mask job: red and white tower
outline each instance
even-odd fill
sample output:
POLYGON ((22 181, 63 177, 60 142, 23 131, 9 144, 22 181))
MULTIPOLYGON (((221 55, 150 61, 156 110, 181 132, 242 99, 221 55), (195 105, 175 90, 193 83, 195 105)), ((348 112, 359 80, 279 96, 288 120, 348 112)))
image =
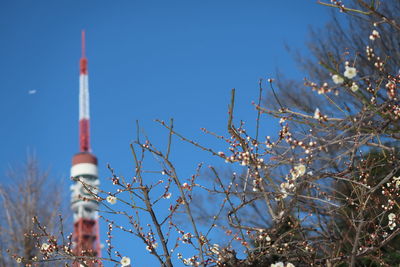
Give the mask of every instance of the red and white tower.
MULTIPOLYGON (((74 179, 74 183, 71 187, 71 208, 73 212, 74 228, 73 237, 74 253, 78 256, 98 257, 101 256, 99 235, 98 209, 99 203, 93 199, 92 193, 97 193, 99 185, 97 162, 97 158, 91 153, 90 144, 90 140, 89 121, 90 117, 89 110, 89 96, 87 59, 85 55, 85 32, 82 30, 82 56, 80 60, 79 105, 79 134, 80 152, 72 157, 71 177, 74 179)), ((90 266, 101 266, 100 262, 89 260, 84 261, 90 266)), ((79 262, 75 262, 74 267, 80 266, 79 262)))

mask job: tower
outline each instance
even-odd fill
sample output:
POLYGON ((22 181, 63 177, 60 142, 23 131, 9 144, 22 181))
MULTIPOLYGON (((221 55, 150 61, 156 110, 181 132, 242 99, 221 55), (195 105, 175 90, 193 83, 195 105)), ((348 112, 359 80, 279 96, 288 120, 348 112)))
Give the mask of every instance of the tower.
MULTIPOLYGON (((74 230, 72 238, 73 240, 73 249, 76 256, 100 256, 99 228, 98 215, 98 203, 94 198, 92 193, 97 194, 99 184, 97 162, 97 158, 91 153, 90 146, 90 140, 89 121, 90 119, 89 106, 88 67, 87 66, 88 62, 85 53, 85 32, 82 30, 82 56, 80 60, 79 97, 79 136, 80 152, 73 156, 72 161, 71 176, 75 182, 71 186, 71 208, 73 212, 74 230)), ((102 264, 95 261, 85 260, 89 266, 98 266, 102 264)), ((79 263, 75 262, 73 267, 79 267, 79 263)))

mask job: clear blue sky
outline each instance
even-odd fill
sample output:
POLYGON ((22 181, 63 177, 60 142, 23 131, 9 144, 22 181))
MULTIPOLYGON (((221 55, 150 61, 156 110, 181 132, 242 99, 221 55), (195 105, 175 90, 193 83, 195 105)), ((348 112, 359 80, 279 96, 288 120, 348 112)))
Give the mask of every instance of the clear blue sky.
MULTIPOLYGON (((0 4, 0 148, 0 170, 3 174, 10 164, 18 164, 25 159, 28 149, 34 150, 43 166, 50 166, 55 179, 62 180, 68 185, 71 156, 78 151, 78 63, 80 56, 80 30, 87 29, 87 55, 89 62, 89 84, 91 96, 91 134, 93 151, 99 158, 101 175, 104 188, 110 190, 109 183, 104 180, 110 175, 105 166, 110 163, 119 175, 132 176, 132 161, 129 144, 136 137, 135 121, 139 120, 147 135, 158 145, 165 146, 167 133, 152 120, 174 118, 176 129, 188 137, 206 142, 211 146, 220 146, 212 138, 204 137, 199 128, 203 127, 225 135, 228 100, 231 88, 237 88, 237 101, 236 120, 245 119, 251 126, 255 121, 255 111, 250 102, 257 99, 258 79, 273 77, 277 66, 289 76, 301 78, 301 74, 296 71, 294 62, 284 47, 285 42, 295 48, 303 49, 309 26, 323 27, 329 12, 328 8, 320 6, 313 0, 240 1, 236 0, 200 1, 189 0, 153 1, 117 0, 111 1, 89 0, 40 0, 2 0, 0 4), (28 94, 28 90, 37 90, 36 94, 28 94)), ((208 164, 223 165, 188 145, 177 144, 173 149, 173 157, 183 177, 192 174, 198 162, 204 161, 208 164)), ((145 263, 157 265, 153 258, 148 255, 140 241, 119 237, 124 240, 123 251, 134 260, 134 266, 150 266, 145 263)), ((264 125, 266 132, 276 130, 274 121, 264 125)))

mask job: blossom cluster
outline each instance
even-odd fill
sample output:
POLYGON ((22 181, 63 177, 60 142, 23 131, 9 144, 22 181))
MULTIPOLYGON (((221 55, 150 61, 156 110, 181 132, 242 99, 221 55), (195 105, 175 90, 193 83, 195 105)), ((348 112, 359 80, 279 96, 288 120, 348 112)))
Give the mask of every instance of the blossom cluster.
POLYGON ((388 216, 388 221, 389 221, 388 225, 391 231, 392 230, 396 227, 396 215, 394 213, 390 213, 388 216))
POLYGON ((277 262, 275 263, 270 265, 270 267, 295 267, 295 265, 289 262, 285 264, 282 262, 277 262))
POLYGON ((296 185, 296 183, 295 185, 297 179, 305 174, 306 170, 306 169, 305 165, 301 164, 300 164, 296 166, 289 172, 291 173, 291 177, 286 177, 286 182, 281 183, 280 186, 281 194, 275 199, 283 199, 287 197, 289 193, 295 189, 296 185))

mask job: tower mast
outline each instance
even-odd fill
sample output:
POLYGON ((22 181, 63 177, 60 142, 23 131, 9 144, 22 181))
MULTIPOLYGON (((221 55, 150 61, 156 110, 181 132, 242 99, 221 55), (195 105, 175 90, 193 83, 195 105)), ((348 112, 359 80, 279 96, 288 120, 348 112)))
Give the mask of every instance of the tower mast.
POLYGON ((79 103, 79 124, 80 152, 89 152, 90 148, 90 139, 89 122, 90 118, 89 99, 88 76, 88 66, 87 68, 88 62, 85 53, 85 32, 86 31, 82 30, 82 55, 80 61, 80 80, 79 103))
MULTIPOLYGON (((90 119, 89 106, 88 66, 88 61, 85 54, 85 32, 83 29, 82 34, 82 55, 80 61, 79 94, 79 142, 80 152, 73 156, 72 161, 71 176, 74 182, 71 188, 71 208, 73 212, 74 227, 73 238, 73 248, 76 256, 99 257, 101 256, 99 237, 98 206, 98 202, 94 198, 92 193, 97 194, 99 185, 97 162, 97 158, 91 153, 90 146, 90 138, 89 123, 90 119)), ((101 263, 95 260, 85 260, 86 264, 92 267, 101 266, 101 263)), ((77 261, 73 263, 73 267, 79 267, 80 263, 77 261)))

